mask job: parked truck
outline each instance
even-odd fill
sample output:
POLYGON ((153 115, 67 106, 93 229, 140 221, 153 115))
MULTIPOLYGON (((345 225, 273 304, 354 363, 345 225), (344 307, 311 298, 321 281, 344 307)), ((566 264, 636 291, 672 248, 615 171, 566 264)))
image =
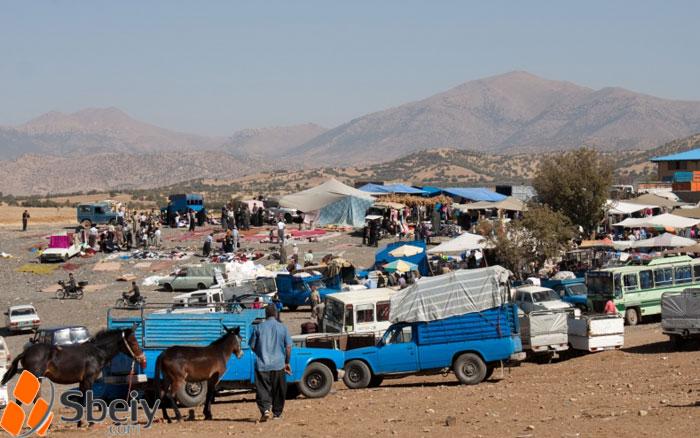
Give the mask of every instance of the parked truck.
POLYGON ((109 202, 100 202, 98 203, 79 204, 77 207, 77 219, 78 223, 82 224, 84 228, 89 228, 93 225, 104 224, 112 224, 117 222, 117 214, 112 208, 109 202))
MULTIPOLYGON (((102 379, 96 387, 99 397, 104 399, 125 398, 131 380, 132 388, 143 391, 146 396, 152 396, 156 359, 167 348, 174 345, 205 346, 217 339, 225 333, 224 325, 229 328, 240 327, 243 355, 240 359, 232 355, 227 364, 227 368, 218 385, 219 391, 254 388, 255 378, 255 355, 248 344, 254 325, 264 320, 264 310, 248 309, 230 313, 183 314, 161 314, 151 313, 148 305, 137 311, 118 311, 127 313, 113 316, 119 309, 109 309, 108 314, 108 328, 112 329, 137 326, 135 333, 140 346, 147 359, 144 366, 136 364, 136 373, 130 378, 129 374, 132 369, 132 360, 120 352, 104 369, 102 379)), ((293 347, 290 361, 292 373, 286 377, 291 395, 297 391, 310 398, 324 397, 330 391, 333 381, 342 376, 343 352, 334 350, 293 347)), ((188 382, 176 394, 177 402, 187 407, 199 406, 207 393, 207 382, 199 382, 188 382)))
POLYGON ((297 274, 278 274, 276 278, 277 290, 278 295, 283 304, 292 311, 296 310, 299 306, 311 304, 307 301, 312 289, 310 288, 315 287, 318 291, 322 300, 325 299, 326 295, 338 292, 342 290, 340 275, 336 275, 330 278, 325 278, 321 275, 312 275, 305 273, 297 274))
POLYGON ((682 291, 666 292, 662 294, 661 301, 661 306, 662 328, 664 334, 668 335, 670 339, 675 345, 679 347, 689 339, 700 337, 700 288, 688 288, 682 291))
POLYGON ((583 312, 588 312, 589 310, 587 300, 587 288, 585 284, 585 278, 576 277, 571 279, 561 280, 541 280, 541 286, 554 290, 561 298, 565 302, 569 303, 578 308, 583 312))
POLYGON ((396 323, 391 326, 376 346, 355 349, 345 352, 345 374, 343 381, 349 388, 354 389, 380 385, 384 378, 392 378, 414 375, 443 374, 452 370, 461 383, 472 385, 489 378, 501 361, 522 359, 517 311, 518 307, 512 304, 504 304, 495 308, 428 322, 396 323))
POLYGON ((547 363, 564 351, 568 350, 568 327, 567 323, 569 312, 564 309, 559 309, 555 310, 540 310, 527 312, 520 311, 518 316, 520 328, 520 334, 522 343, 522 347, 528 357, 539 363, 547 363))

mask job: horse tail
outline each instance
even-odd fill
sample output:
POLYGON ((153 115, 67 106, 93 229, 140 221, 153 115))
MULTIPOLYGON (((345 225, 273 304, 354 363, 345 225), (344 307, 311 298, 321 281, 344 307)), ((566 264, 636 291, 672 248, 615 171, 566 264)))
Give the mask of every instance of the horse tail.
POLYGON ((154 381, 155 391, 157 399, 159 399, 162 397, 161 392, 161 376, 160 378, 162 364, 162 360, 163 354, 161 353, 158 357, 156 361, 154 377, 154 381))
POLYGON ((2 385, 6 385, 13 376, 17 373, 18 369, 18 365, 20 361, 24 358, 24 352, 22 352, 13 360, 10 367, 4 375, 1 382, 2 385))

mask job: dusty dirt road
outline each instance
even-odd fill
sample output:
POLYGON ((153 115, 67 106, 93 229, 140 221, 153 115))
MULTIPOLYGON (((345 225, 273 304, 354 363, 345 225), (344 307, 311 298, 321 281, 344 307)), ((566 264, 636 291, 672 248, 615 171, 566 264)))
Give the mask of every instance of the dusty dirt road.
MULTIPOLYGON (((203 421, 201 407, 195 410, 195 419, 177 424, 156 423, 150 429, 141 429, 139 435, 157 437, 192 436, 306 436, 311 437, 388 436, 581 437, 697 436, 697 419, 700 415, 700 355, 697 344, 676 352, 661 333, 658 320, 626 329, 625 350, 594 354, 546 365, 527 363, 513 369, 502 378, 496 372, 491 380, 475 386, 458 385, 455 375, 390 379, 377 389, 349 390, 340 382, 336 382, 332 393, 323 399, 299 399, 287 401, 283 420, 258 423, 259 414, 252 394, 218 398, 213 408, 214 421, 203 421)), ((25 248, 62 227, 35 227, 26 234, 12 230, 0 231, 0 250, 13 254, 16 258, 0 260, 0 308, 15 303, 33 302, 39 310, 44 325, 84 324, 93 332, 106 324, 106 310, 128 285, 113 281, 118 273, 91 271, 100 257, 70 261, 81 266, 74 271, 78 278, 109 285, 104 290, 88 294, 83 301, 60 301, 40 290, 67 276, 67 271, 58 270, 49 276, 14 272, 14 268, 31 261, 36 257, 25 248)), ((369 265, 374 249, 357 247, 358 238, 344 235, 308 245, 316 252, 341 247, 348 257, 361 266, 369 265)), ((105 422, 84 430, 55 420, 48 436, 107 436, 121 434, 105 422)), ((307 312, 284 313, 283 318, 292 332, 298 332, 300 323, 307 320, 307 312)), ((30 336, 24 334, 6 337, 13 354, 17 354, 30 336)), ((151 288, 141 288, 151 301, 167 301, 171 295, 151 288)), ((141 278, 152 274, 138 271, 126 261, 121 272, 134 272, 141 278)), ((250 243, 252 249, 265 250, 264 244, 250 243)), ((166 230, 166 236, 184 231, 166 230)), ((202 242, 186 243, 198 247, 202 242)))

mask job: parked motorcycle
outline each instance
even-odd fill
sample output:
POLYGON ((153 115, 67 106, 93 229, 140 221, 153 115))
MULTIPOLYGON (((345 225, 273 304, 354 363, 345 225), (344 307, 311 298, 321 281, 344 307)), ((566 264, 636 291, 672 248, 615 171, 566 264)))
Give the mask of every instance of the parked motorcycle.
POLYGON ((130 300, 130 292, 122 292, 122 298, 118 299, 115 303, 115 307, 122 308, 138 308, 144 306, 146 303, 146 298, 142 295, 140 295, 136 303, 132 304, 130 300))
POLYGON ((87 281, 79 281, 74 291, 71 291, 69 285, 62 280, 58 281, 58 283, 62 288, 56 291, 56 299, 77 299, 79 300, 83 298, 84 288, 88 283, 87 281))

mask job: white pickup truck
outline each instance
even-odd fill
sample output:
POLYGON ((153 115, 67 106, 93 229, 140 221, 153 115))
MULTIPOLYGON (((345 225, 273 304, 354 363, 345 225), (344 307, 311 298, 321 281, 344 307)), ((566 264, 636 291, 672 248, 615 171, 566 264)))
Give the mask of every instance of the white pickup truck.
POLYGON ((51 236, 49 247, 45 249, 41 252, 40 259, 41 263, 48 262, 64 262, 80 253, 82 249, 82 246, 73 242, 70 236, 65 235, 61 236, 51 236))
POLYGON ((292 337, 295 346, 334 348, 344 350, 375 345, 377 339, 383 335, 391 324, 389 320, 390 298, 398 291, 388 288, 378 288, 335 293, 326 296, 323 321, 320 333, 297 335, 292 337))
POLYGON ((610 350, 621 349, 624 344, 624 318, 615 314, 596 314, 592 315, 570 316, 568 320, 568 332, 570 349, 589 352, 596 352, 610 350))
POLYGON ((661 298, 661 306, 662 330, 678 348, 688 339, 700 337, 700 289, 696 288, 689 288, 682 291, 672 292, 665 292, 661 298))

